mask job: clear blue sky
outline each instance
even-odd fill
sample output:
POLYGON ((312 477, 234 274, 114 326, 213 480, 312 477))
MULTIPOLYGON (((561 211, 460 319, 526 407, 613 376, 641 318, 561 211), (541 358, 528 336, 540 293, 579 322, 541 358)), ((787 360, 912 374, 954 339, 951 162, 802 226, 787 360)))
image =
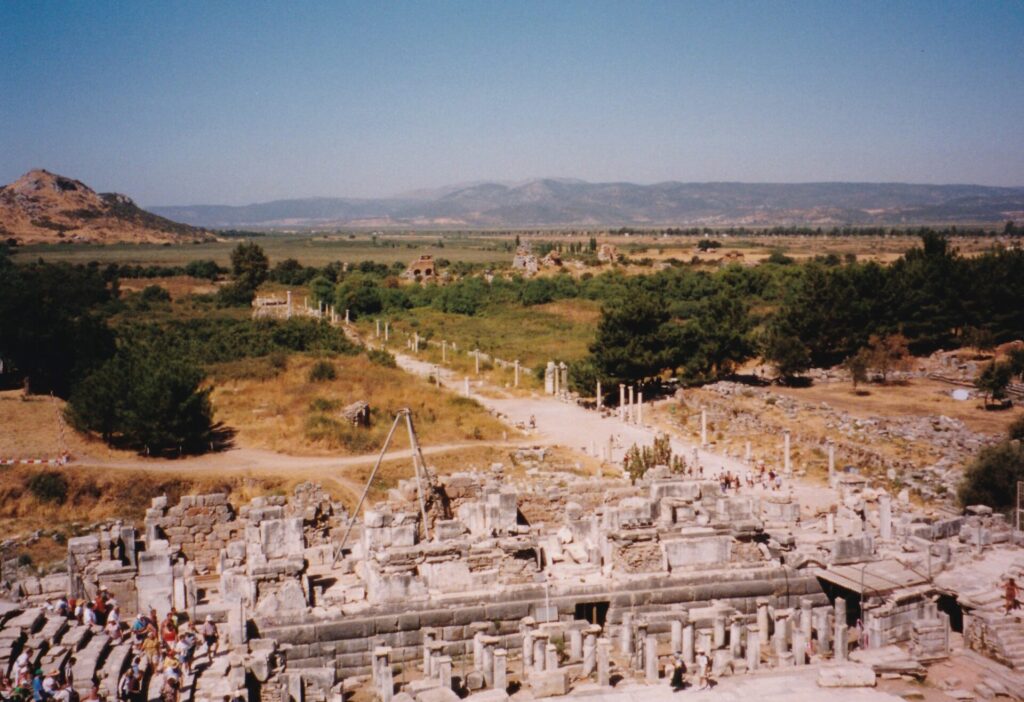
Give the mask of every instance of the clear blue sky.
POLYGON ((302 196, 376 196, 465 181, 556 176, 601 181, 804 181, 841 180, 1024 185, 1024 2, 717 2, 383 2, 133 2, 0 0, 0 182, 8 182, 32 167, 42 167, 84 180, 98 189, 125 192, 144 205, 251 202, 302 196))

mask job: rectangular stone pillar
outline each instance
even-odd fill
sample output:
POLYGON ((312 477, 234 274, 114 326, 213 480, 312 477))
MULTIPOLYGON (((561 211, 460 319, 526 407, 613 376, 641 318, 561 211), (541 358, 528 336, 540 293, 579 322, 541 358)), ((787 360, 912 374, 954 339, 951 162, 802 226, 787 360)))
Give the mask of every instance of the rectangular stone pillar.
POLYGON ((473 646, 473 667, 475 671, 483 671, 483 645, 482 640, 484 635, 482 631, 476 631, 473 636, 472 644, 473 646))
POLYGON ((812 615, 813 601, 809 598, 800 598, 800 628, 806 642, 810 642, 812 635, 812 615))
POLYGON ((835 474, 835 446, 834 442, 830 440, 827 445, 828 447, 828 470, 829 486, 833 485, 835 474))
POLYGON ((621 626, 620 627, 620 654, 630 657, 633 653, 633 623, 631 613, 627 612, 623 614, 621 626))
POLYGON ((495 648, 493 654, 493 688, 499 690, 506 691, 508 686, 507 673, 507 650, 503 648, 495 648))
POLYGON ((524 669, 524 673, 533 666, 533 649, 534 641, 532 632, 528 632, 523 635, 522 652, 522 656, 524 669))
POLYGON ((677 655, 681 653, 682 649, 683 624, 681 620, 675 619, 671 621, 671 651, 672 655, 677 655))
POLYGON ((481 668, 483 675, 485 687, 492 688, 494 685, 494 651, 495 647, 493 643, 488 643, 483 646, 482 655, 481 668))
POLYGON ((818 648, 821 655, 826 655, 831 651, 832 625, 830 619, 831 609, 826 607, 815 608, 813 617, 814 623, 814 632, 817 636, 818 648))
POLYGON ((644 661, 644 666, 645 678, 648 683, 656 683, 659 678, 657 646, 657 638, 653 635, 648 635, 645 640, 644 661))
POLYGON ((700 437, 701 447, 705 447, 708 445, 707 430, 707 410, 702 408, 700 418, 700 437))
POLYGON ((761 635, 766 641, 770 633, 769 605, 771 601, 766 597, 759 597, 756 599, 757 613, 757 623, 758 629, 761 635))
POLYGON ((784 430, 783 434, 784 444, 784 475, 791 475, 792 471, 791 454, 791 438, 789 430, 784 430))
POLYGON ((373 657, 372 668, 376 671, 377 681, 377 692, 381 702, 389 702, 392 700, 394 684, 392 672, 390 664, 390 647, 376 647, 373 652, 373 657))
POLYGON ((450 656, 440 656, 437 662, 438 670, 438 677, 440 681, 441 687, 450 690, 452 689, 452 660, 450 656))
POLYGON ((611 642, 607 637, 602 637, 597 640, 597 658, 598 684, 602 686, 610 686, 610 656, 611 642))
POLYGON ((546 657, 546 652, 549 636, 543 632, 535 632, 533 637, 534 639, 534 647, 533 656, 534 670, 537 672, 543 672, 545 669, 546 657))
POLYGON ((848 626, 844 623, 837 623, 835 628, 834 659, 838 662, 845 662, 847 659, 848 637, 848 626))

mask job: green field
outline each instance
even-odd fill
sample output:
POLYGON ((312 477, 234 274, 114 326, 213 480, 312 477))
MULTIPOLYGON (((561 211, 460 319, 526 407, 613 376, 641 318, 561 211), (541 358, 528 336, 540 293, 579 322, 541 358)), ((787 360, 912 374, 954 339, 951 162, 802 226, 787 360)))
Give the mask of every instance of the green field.
MULTIPOLYGON (((437 342, 443 340, 456 343, 460 351, 477 349, 504 360, 517 360, 527 367, 543 366, 549 360, 577 360, 587 355, 589 345, 593 339, 600 312, 600 303, 583 299, 570 299, 529 307, 513 304, 491 306, 474 316, 447 313, 428 307, 416 308, 390 318, 391 330, 391 346, 400 348, 413 332, 437 342)), ((359 324, 364 333, 372 336, 375 325, 374 319, 363 319, 359 324)))
MULTIPOLYGON (((321 267, 334 261, 357 262, 369 260, 386 263, 397 261, 410 262, 421 255, 428 254, 437 258, 474 263, 492 263, 511 262, 512 255, 507 249, 508 240, 446 234, 441 247, 438 235, 409 235, 381 237, 376 242, 368 235, 300 235, 271 234, 252 239, 264 249, 272 264, 288 258, 295 258, 303 265, 321 267)), ((91 245, 78 243, 24 246, 15 250, 14 260, 22 263, 41 259, 50 262, 86 263, 90 262, 149 265, 180 266, 194 260, 212 259, 221 265, 228 265, 231 250, 243 239, 232 239, 207 243, 170 245, 134 244, 91 245)))

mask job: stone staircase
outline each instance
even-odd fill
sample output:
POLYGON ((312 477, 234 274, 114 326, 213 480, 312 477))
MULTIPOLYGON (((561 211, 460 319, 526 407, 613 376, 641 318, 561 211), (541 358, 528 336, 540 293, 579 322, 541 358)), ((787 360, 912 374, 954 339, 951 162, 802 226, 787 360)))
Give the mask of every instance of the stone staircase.
POLYGON ((1019 671, 1024 671, 1024 613, 1013 613, 1005 615, 1001 607, 991 607, 971 611, 969 615, 965 616, 964 639, 968 647, 984 655, 1019 671))

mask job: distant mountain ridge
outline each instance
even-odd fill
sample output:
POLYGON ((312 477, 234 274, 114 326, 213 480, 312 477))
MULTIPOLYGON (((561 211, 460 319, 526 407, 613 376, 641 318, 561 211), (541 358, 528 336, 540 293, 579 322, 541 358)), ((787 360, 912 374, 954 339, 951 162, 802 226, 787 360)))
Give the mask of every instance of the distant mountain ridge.
POLYGON ((97 193, 80 181, 38 169, 30 171, 12 183, 0 188, 0 240, 12 239, 20 244, 64 241, 97 243, 138 242, 156 243, 206 240, 214 238, 210 233, 189 225, 177 223, 141 209, 127 196, 116 193, 97 193))
POLYGON ((152 207, 153 213, 197 226, 228 228, 259 227, 484 227, 575 226, 760 226, 793 225, 824 227, 851 225, 904 225, 934 223, 993 223, 1024 217, 1024 188, 967 185, 932 185, 897 183, 753 183, 719 182, 695 183, 666 182, 649 185, 629 183, 596 183, 567 179, 539 179, 517 184, 486 182, 417 191, 388 199, 316 198, 281 200, 241 206, 208 205, 152 207))

